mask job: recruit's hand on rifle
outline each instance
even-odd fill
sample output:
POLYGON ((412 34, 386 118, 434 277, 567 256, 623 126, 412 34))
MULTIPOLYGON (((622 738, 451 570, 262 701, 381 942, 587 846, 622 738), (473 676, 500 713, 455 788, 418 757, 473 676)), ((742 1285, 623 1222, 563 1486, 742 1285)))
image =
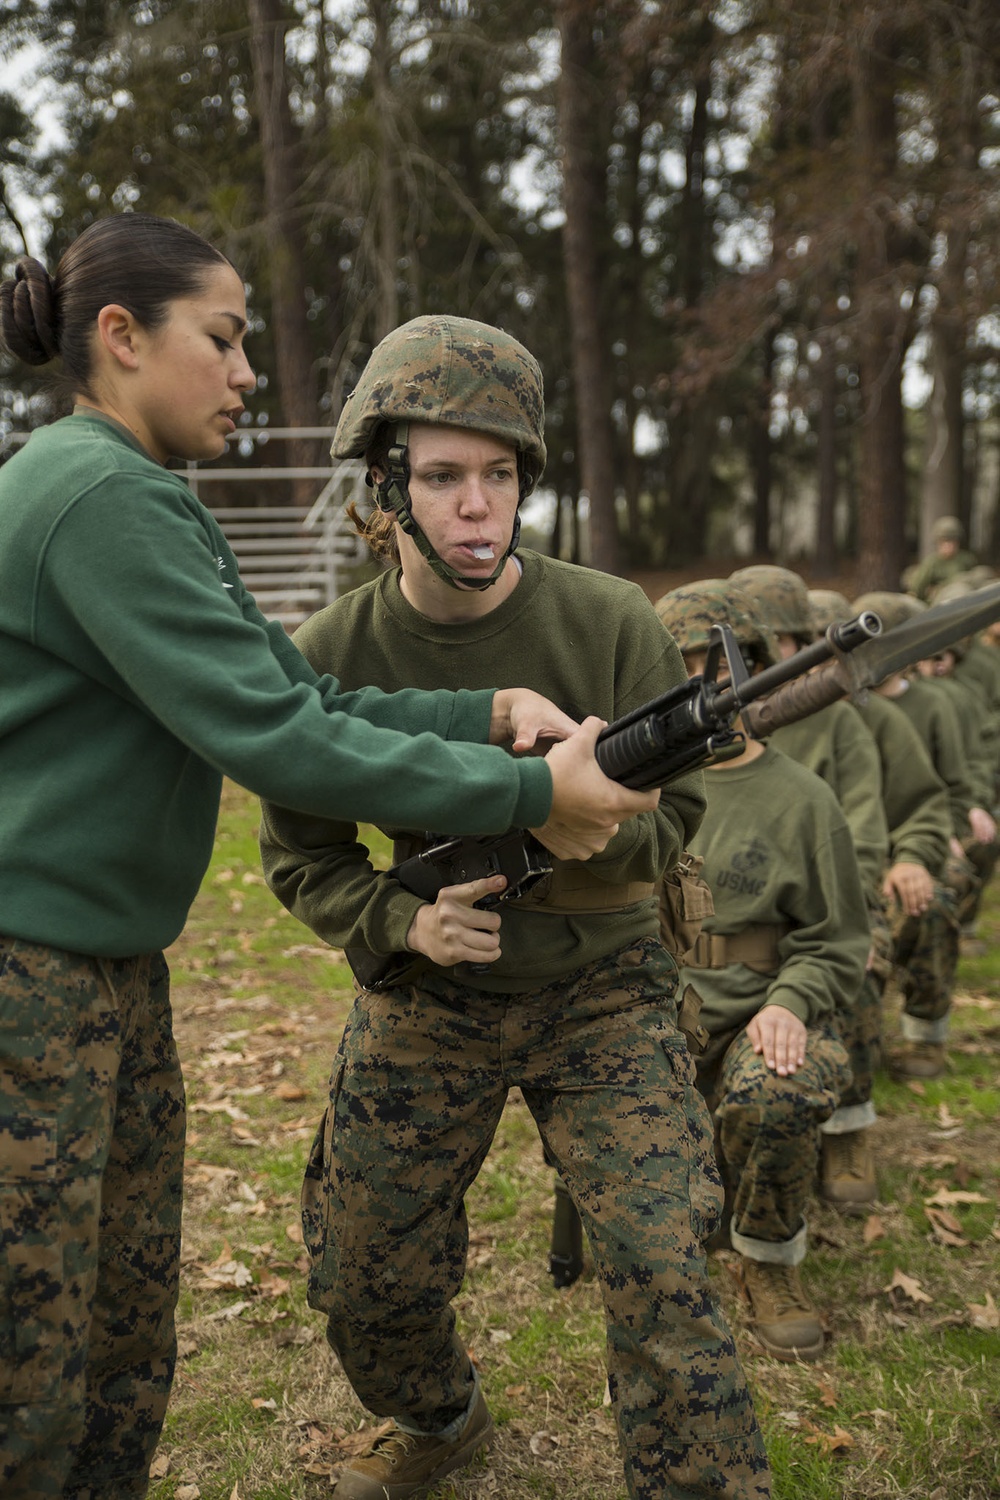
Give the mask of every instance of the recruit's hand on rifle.
POLYGON ((617 831, 620 822, 639 813, 655 810, 659 803, 659 788, 635 792, 606 777, 598 765, 594 753, 598 735, 605 726, 602 719, 590 716, 573 735, 552 747, 546 756, 553 782, 553 801, 546 824, 530 830, 541 843, 559 858, 585 859, 603 850, 617 831))
POLYGON ((486 897, 498 895, 507 884, 504 876, 491 876, 441 889, 434 902, 422 905, 415 915, 406 939, 408 949, 425 956, 438 966, 447 967, 460 963, 491 964, 500 957, 499 933, 501 922, 499 912, 476 909, 474 903, 486 897))
POLYGON ((579 728, 578 723, 541 694, 527 688, 500 689, 494 694, 489 735, 489 743, 496 745, 510 744, 516 753, 545 753, 552 742, 566 739, 579 728))

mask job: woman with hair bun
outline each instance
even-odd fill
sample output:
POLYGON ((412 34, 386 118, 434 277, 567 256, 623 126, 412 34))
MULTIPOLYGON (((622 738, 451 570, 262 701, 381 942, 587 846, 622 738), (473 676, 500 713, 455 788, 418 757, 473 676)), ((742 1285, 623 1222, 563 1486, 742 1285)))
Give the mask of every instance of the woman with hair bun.
POLYGON ((316 676, 278 625, 266 622, 242 584, 222 531, 167 460, 217 458, 226 448, 255 380, 242 346, 247 327, 243 282, 231 263, 199 235, 171 220, 131 213, 94 222, 66 251, 53 277, 30 256, 0 288, 0 333, 8 351, 33 366, 58 358, 76 403, 71 414, 38 431, 0 470, 0 1218, 0 1491, 6 1500, 59 1496, 111 1500, 143 1496, 173 1378, 185 1095, 171 1029, 165 949, 179 934, 210 857, 223 774, 271 800, 315 815, 484 834, 532 824, 554 852, 585 858, 604 847, 619 821, 655 804, 656 793, 633 793, 603 778, 592 753, 600 722, 578 726, 542 697, 522 691, 383 694, 369 687, 343 694, 334 678, 316 676), (524 750, 558 739, 547 757, 514 758, 498 746, 524 750))

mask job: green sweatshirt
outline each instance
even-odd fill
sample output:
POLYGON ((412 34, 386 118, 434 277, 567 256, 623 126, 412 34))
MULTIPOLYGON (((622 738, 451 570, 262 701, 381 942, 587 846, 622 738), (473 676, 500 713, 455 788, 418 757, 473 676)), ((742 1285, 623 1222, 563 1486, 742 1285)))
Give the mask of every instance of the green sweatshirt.
POLYGON ((812 1027, 851 1007, 861 985, 870 942, 868 918, 850 832, 834 795, 822 780, 769 744, 757 759, 706 771, 707 807, 702 826, 689 847, 705 859, 702 873, 713 893, 716 914, 703 923, 707 933, 736 934, 752 924, 786 924, 790 929, 779 943, 780 970, 765 976, 738 962, 719 969, 681 968, 681 988, 690 983, 702 998, 701 1023, 712 1037, 744 1026, 763 1006, 780 1004, 812 1027))
POLYGON ((968 813, 976 803, 962 740, 958 717, 952 704, 928 682, 916 676, 904 679, 904 690, 890 701, 906 714, 922 739, 938 777, 942 780, 948 793, 953 835, 961 840, 969 837, 968 813))
POLYGON ((955 555, 949 558, 941 557, 935 550, 920 561, 907 576, 907 591, 927 603, 935 590, 959 575, 975 567, 978 561, 974 553, 960 549, 955 555))
MULTIPOLYGON (((264 796, 325 816, 386 817, 414 829, 446 820, 458 831, 485 832, 544 821, 551 803, 551 776, 541 760, 516 763, 498 747, 444 744, 444 738, 483 741, 488 736, 491 692, 387 697, 356 677, 353 692, 315 675, 279 626, 266 623, 239 579, 234 558, 218 526, 181 478, 154 462, 118 425, 93 414, 76 414, 38 432, 0 471, 0 928, 15 937, 111 958, 161 948, 178 936, 210 856, 223 773, 264 796)), ((494 681, 513 685, 516 659, 494 681)))
POLYGON ((935 876, 940 874, 948 854, 951 820, 947 791, 934 769, 922 740, 908 718, 891 700, 870 693, 856 707, 874 740, 881 761, 883 797, 890 838, 889 863, 906 862, 921 865, 935 876))
POLYGON ((885 870, 889 839, 882 802, 881 771, 878 753, 867 730, 849 703, 837 702, 803 719, 776 730, 769 739, 772 745, 822 778, 834 793, 849 826, 864 887, 870 898, 875 899, 885 870))
MULTIPOLYGON (((640 589, 613 577, 525 552, 517 553, 524 572, 513 592, 485 617, 472 623, 437 624, 412 608, 400 591, 398 569, 344 596, 301 626, 294 639, 317 670, 336 671, 346 687, 362 680, 390 689, 400 686, 484 686, 507 678, 514 662, 520 682, 541 692, 578 718, 594 713, 610 721, 661 694, 686 678, 679 653, 640 589)), ((354 822, 325 822, 266 805, 260 830, 263 866, 270 885, 286 906, 326 941, 337 946, 360 946, 380 956, 401 952, 420 900, 372 868, 354 822)), ((518 993, 558 980, 583 964, 658 931, 656 903, 651 897, 616 912, 579 912, 568 916, 510 906, 502 908, 501 957, 473 981, 482 990, 518 993)), ((658 811, 627 821, 603 853, 587 861, 587 872, 605 883, 653 882, 673 863, 700 820, 703 807, 702 776, 697 774, 680 779, 662 797, 658 811)), ((455 831, 447 818, 429 826, 441 834, 455 831)), ((400 831, 394 819, 378 822, 391 837, 400 831)))
POLYGON ((1000 649, 990 645, 977 636, 972 639, 958 660, 953 674, 956 679, 967 683, 981 693, 990 715, 995 719, 1000 717, 1000 649))
POLYGON ((940 692, 951 702, 957 716, 974 800, 973 805, 987 810, 992 806, 994 793, 994 758, 985 735, 987 714, 979 695, 968 683, 948 676, 924 679, 931 687, 940 692))

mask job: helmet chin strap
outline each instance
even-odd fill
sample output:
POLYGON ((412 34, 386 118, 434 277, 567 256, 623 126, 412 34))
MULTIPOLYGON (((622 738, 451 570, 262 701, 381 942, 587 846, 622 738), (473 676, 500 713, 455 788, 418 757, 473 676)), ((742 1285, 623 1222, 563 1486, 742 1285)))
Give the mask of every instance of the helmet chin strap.
POLYGON ((520 504, 530 490, 530 483, 522 471, 519 458, 519 497, 510 542, 490 575, 484 578, 464 575, 444 561, 435 551, 430 541, 413 517, 409 491, 410 471, 407 446, 408 424, 397 424, 394 442, 388 450, 386 461, 386 477, 374 486, 376 502, 380 510, 392 515, 403 531, 410 536, 436 576, 451 587, 481 591, 495 584, 502 574, 507 560, 518 544, 520 532, 520 504))

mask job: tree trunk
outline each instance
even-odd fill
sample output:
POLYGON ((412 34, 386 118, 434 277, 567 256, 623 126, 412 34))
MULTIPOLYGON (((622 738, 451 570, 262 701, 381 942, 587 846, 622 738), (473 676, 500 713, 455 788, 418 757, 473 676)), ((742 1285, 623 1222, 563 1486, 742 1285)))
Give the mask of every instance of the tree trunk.
POLYGON ((377 226, 375 335, 379 341, 399 324, 399 303, 397 281, 400 251, 396 162, 398 158, 394 127, 394 105, 390 77, 392 54, 390 28, 392 0, 372 0, 371 9, 374 26, 374 38, 371 55, 373 97, 378 144, 378 154, 375 209, 377 226))
POLYGON ((591 126, 595 112, 591 81, 595 71, 595 53, 588 17, 589 7, 574 0, 559 0, 557 15, 561 44, 561 68, 557 91, 564 202, 563 240, 572 363, 576 403, 580 482, 590 501, 591 565, 610 573, 621 573, 621 552, 616 509, 609 342, 603 327, 599 247, 606 238, 603 158, 594 144, 591 126))
POLYGON ((871 198, 859 220, 856 269, 857 290, 858 362, 863 409, 859 435, 860 463, 858 590, 898 589, 906 558, 905 529, 906 512, 902 378, 906 314, 902 313, 894 276, 897 232, 891 219, 897 139, 895 104, 896 74, 888 59, 898 55, 892 21, 872 25, 869 34, 857 36, 854 48, 854 100, 856 152, 860 179, 870 185, 871 198))
POLYGON ((931 325, 931 365, 933 384, 927 408, 920 533, 921 556, 932 550, 931 530, 935 521, 944 516, 959 516, 968 531, 969 507, 965 481, 964 450, 964 419, 962 393, 964 366, 964 332, 960 321, 944 313, 934 316, 931 325))
POLYGON ((774 351, 773 333, 767 337, 763 347, 760 375, 755 394, 756 402, 750 412, 749 425, 749 458, 754 487, 754 534, 753 551, 755 556, 766 556, 770 550, 771 497, 773 478, 773 449, 770 431, 772 385, 771 374, 774 351))
MULTIPOLYGON (((285 425, 292 427, 316 425, 318 418, 312 351, 305 298, 306 273, 301 252, 302 232, 295 205, 299 176, 285 71, 284 40, 289 23, 280 0, 249 0, 255 96, 260 134, 265 189, 266 225, 276 376, 285 425)), ((305 467, 317 462, 317 441, 305 439, 288 442, 290 464, 305 467)), ((297 503, 309 503, 315 492, 315 481, 296 481, 292 487, 297 503)))
POLYGON ((818 578, 833 576, 837 567, 836 523, 837 483, 837 433, 836 422, 837 382, 836 378, 837 356, 834 336, 826 333, 822 339, 822 347, 818 367, 819 412, 817 430, 817 477, 818 499, 815 556, 815 570, 818 578))

